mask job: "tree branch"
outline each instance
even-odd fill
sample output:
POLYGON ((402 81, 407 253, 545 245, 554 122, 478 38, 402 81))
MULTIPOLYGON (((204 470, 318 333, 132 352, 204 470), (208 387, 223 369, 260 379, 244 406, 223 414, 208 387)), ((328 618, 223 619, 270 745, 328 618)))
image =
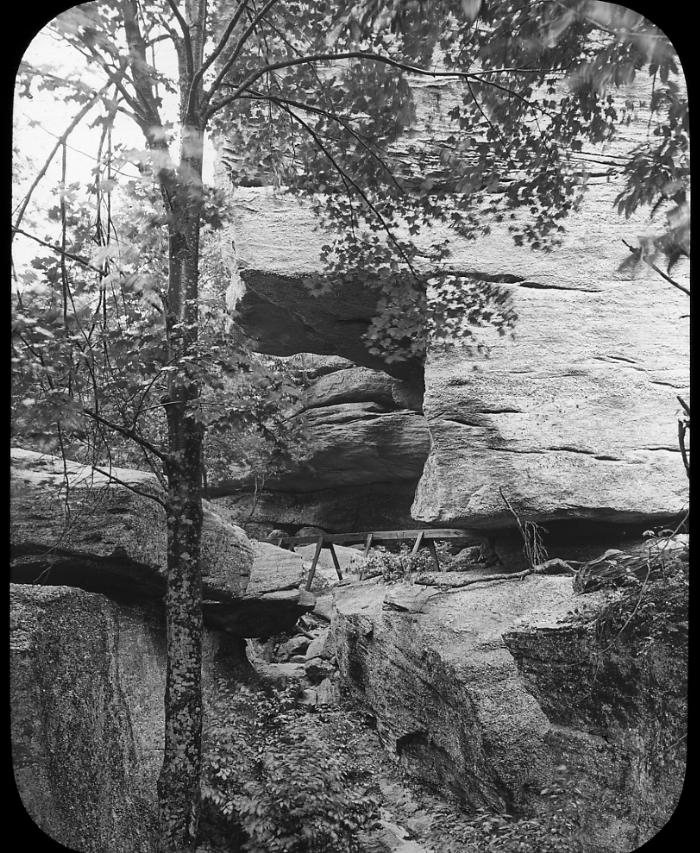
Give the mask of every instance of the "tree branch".
POLYGON ((71 133, 89 111, 102 97, 108 89, 110 84, 107 84, 87 103, 79 110, 65 130, 58 138, 58 140, 48 156, 42 167, 37 174, 26 194, 18 212, 15 221, 13 229, 13 234, 18 231, 23 217, 32 195, 41 180, 45 175, 53 158, 63 143, 64 144, 71 133))
POLYGON ((175 0, 167 0, 168 5, 175 16, 180 26, 183 36, 188 77, 192 78, 193 70, 193 55, 190 31, 189 25, 181 13, 175 0))
POLYGON ((134 486, 122 480, 109 472, 102 469, 93 464, 92 469, 112 481, 126 488, 137 495, 153 500, 162 506, 167 512, 167 506, 164 500, 157 495, 147 492, 142 491, 134 486))
POLYGON ((203 63, 193 76, 190 93, 196 86, 202 79, 204 75, 224 49, 238 21, 246 8, 247 0, 241 0, 236 12, 230 20, 222 37, 208 58, 203 63))
MULTIPOLYGON (((231 68, 238 57, 245 43, 257 25, 271 8, 279 0, 267 0, 264 6, 251 22, 239 39, 234 49, 232 54, 227 60, 215 79, 208 93, 205 94, 203 101, 203 106, 206 107, 212 97, 218 90, 224 78, 231 68)), ((205 114, 209 117, 208 110, 205 114)))
POLYGON ((12 229, 13 233, 18 233, 46 247, 59 254, 77 262, 85 267, 101 275, 102 271, 88 262, 88 261, 81 257, 72 253, 65 251, 58 246, 49 243, 19 228, 13 227, 12 229))
POLYGON ((277 105, 303 126, 312 137, 319 148, 331 163, 346 184, 350 184, 376 217, 391 242, 403 258, 415 279, 420 281, 420 277, 403 249, 389 227, 385 219, 362 189, 347 173, 338 163, 320 139, 317 133, 302 119, 282 103, 277 105))
POLYGON ((272 71, 304 64, 310 64, 326 61, 337 61, 345 59, 363 59, 379 62, 407 72, 429 77, 473 79, 488 85, 496 85, 480 79, 475 74, 468 72, 433 71, 416 66, 410 65, 370 51, 347 51, 349 52, 315 54, 295 59, 286 60, 270 64, 250 73, 238 86, 234 92, 217 103, 211 105, 205 114, 208 119, 220 109, 235 100, 263 75, 272 71))
POLYGON ((284 104, 331 119, 342 126, 368 153, 374 159, 380 164, 395 185, 405 195, 406 189, 397 180, 392 170, 378 154, 363 139, 358 132, 354 130, 347 119, 329 110, 287 98, 275 95, 267 95, 251 90, 251 95, 242 95, 241 98, 250 98, 256 100, 265 100, 280 104, 284 104))
POLYGON ((133 430, 125 428, 106 419, 97 413, 87 409, 83 409, 84 414, 99 423, 133 441, 142 447, 148 450, 164 462, 166 462, 168 458, 167 454, 160 450, 133 430))
POLYGON ((623 239, 622 240, 623 244, 628 248, 630 252, 637 255, 650 267, 675 288, 679 289, 687 295, 690 296, 690 290, 684 286, 678 283, 666 274, 643 254, 641 248, 636 249, 623 239))

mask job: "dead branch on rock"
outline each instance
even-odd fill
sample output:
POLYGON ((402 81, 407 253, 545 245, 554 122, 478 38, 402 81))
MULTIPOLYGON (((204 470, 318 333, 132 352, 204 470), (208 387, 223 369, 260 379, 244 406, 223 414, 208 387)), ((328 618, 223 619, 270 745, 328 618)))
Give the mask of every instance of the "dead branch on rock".
POLYGON ((514 517, 524 543, 524 551, 526 558, 531 569, 545 562, 547 558, 547 553, 542 540, 541 532, 542 528, 534 522, 526 521, 523 523, 504 494, 502 487, 499 487, 499 491, 502 498, 508 509, 514 517))
MULTIPOLYGON (((444 582, 447 580, 446 575, 430 574, 420 575, 413 581, 417 584, 429 586, 436 586, 442 591, 446 592, 460 589, 473 584, 492 581, 505 580, 521 579, 534 572, 530 568, 520 572, 510 573, 503 573, 467 578, 458 578, 454 577, 450 578, 448 583, 444 582)), ((453 575, 457 573, 450 573, 453 575)))
POLYGON ((474 577, 459 577, 457 573, 452 573, 448 576, 444 574, 430 573, 423 574, 417 577, 414 582, 421 585, 436 586, 442 591, 458 590, 473 584, 493 581, 522 579, 531 574, 576 574, 577 570, 565 560, 555 558, 519 572, 499 573, 474 577))

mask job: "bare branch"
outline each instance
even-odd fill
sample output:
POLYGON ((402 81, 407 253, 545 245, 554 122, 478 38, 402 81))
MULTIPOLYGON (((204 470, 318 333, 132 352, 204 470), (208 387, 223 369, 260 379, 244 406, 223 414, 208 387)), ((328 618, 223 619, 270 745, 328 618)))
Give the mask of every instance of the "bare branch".
POLYGON ((61 255, 77 262, 89 269, 101 275, 102 271, 88 262, 86 259, 72 253, 65 251, 60 247, 49 243, 19 228, 13 227, 12 229, 13 233, 18 233, 44 246, 61 255))
POLYGON ((191 77, 193 73, 193 56, 190 31, 189 25, 182 15, 175 0, 167 0, 168 5, 175 16, 180 26, 183 36, 188 77, 191 77))
POLYGON ((192 82, 188 99, 188 106, 191 94, 202 79, 206 72, 225 48, 232 33, 241 16, 246 8, 247 0, 241 0, 236 12, 230 20, 222 37, 210 55, 195 73, 192 82))
POLYGON ((239 39, 231 55, 227 60, 225 64, 216 77, 209 91, 205 96, 203 102, 203 106, 206 106, 217 91, 226 75, 232 67, 235 61, 238 57, 243 47, 257 25, 261 21, 264 16, 278 0, 267 0, 264 6, 251 22, 239 39))
POLYGON ((84 414, 99 423, 133 441, 156 456, 164 462, 167 461, 167 454, 160 450, 133 430, 124 427, 118 424, 111 422, 95 412, 87 409, 83 409, 84 414))
POLYGON ((164 500, 158 496, 152 493, 142 491, 131 484, 122 480, 109 472, 102 469, 93 464, 91 467, 98 473, 106 477, 110 480, 126 488, 130 491, 140 496, 153 500, 167 510, 167 506, 164 500))
POLYGON ((284 103, 290 106, 315 114, 323 116, 337 123, 350 133, 370 156, 380 164, 394 184, 402 193, 406 193, 405 188, 397 181, 393 171, 385 162, 351 125, 347 119, 329 110, 292 99, 275 95, 267 95, 253 91, 250 96, 242 95, 241 98, 250 98, 256 100, 265 100, 280 104, 284 103))
POLYGON ((443 71, 431 70, 398 61, 386 56, 369 51, 346 51, 348 52, 315 54, 269 64, 248 74, 233 93, 212 104, 205 113, 207 120, 219 110, 239 97, 259 78, 272 71, 304 64, 311 64, 327 61, 337 61, 347 59, 363 59, 388 65, 413 74, 435 78, 455 78, 474 81, 511 94, 533 107, 545 112, 540 106, 507 87, 485 79, 476 73, 459 71, 443 71))
POLYGON ((52 149, 42 167, 37 174, 25 196, 16 217, 13 230, 13 234, 18 230, 27 207, 34 191, 46 173, 53 158, 59 149, 66 141, 72 132, 93 106, 97 104, 108 89, 110 84, 107 84, 88 102, 84 105, 74 117, 66 129, 58 138, 58 140, 52 149))
POLYGON ((403 258, 412 274, 419 281, 420 277, 403 249, 391 230, 385 219, 363 190, 348 174, 335 159, 310 125, 294 113, 291 109, 280 103, 278 106, 304 127, 314 140, 316 144, 333 166, 346 184, 349 184, 362 199, 376 217, 391 242, 403 258))

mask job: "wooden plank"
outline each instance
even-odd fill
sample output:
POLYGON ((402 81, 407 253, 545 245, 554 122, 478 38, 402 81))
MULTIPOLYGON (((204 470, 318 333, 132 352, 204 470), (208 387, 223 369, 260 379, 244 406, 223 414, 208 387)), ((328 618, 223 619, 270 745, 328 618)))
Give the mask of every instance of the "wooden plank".
POLYGON ((366 537, 365 546, 364 551, 362 556, 366 558, 369 552, 373 539, 373 533, 369 533, 366 537))
POLYGON ((424 537, 423 531, 421 531, 416 539, 411 552, 412 554, 416 554, 420 548, 424 537))
MULTIPOLYGON (((414 540, 421 536, 423 541, 453 539, 461 539, 474 542, 479 541, 472 533, 459 529, 448 529, 426 528, 422 529, 386 531, 357 532, 338 534, 324 534, 324 542, 328 544, 338 544, 349 545, 366 543, 367 537, 371 534, 373 542, 388 542, 408 540, 414 540)), ((277 543, 279 547, 286 547, 294 550, 295 546, 317 543, 317 536, 286 536, 282 539, 269 540, 277 543)))
POLYGON ((324 537, 322 533, 318 538, 314 555, 310 569, 306 586, 306 590, 310 591, 319 558, 324 542, 324 537))
POLYGON ((327 546, 330 551, 336 571, 339 580, 343 580, 341 569, 333 543, 329 543, 327 546))

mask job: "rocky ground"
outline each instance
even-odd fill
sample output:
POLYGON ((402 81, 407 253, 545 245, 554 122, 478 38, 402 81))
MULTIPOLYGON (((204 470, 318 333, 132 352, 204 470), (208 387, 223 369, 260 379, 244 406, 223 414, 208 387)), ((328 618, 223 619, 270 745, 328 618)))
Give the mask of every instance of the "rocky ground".
MULTIPOLYGON (((372 828, 362 835, 362 853, 480 853, 487 850, 578 850, 578 842, 570 836, 574 828, 575 802, 570 803, 552 818, 516 817, 486 809, 466 809, 460 798, 427 786, 405 769, 400 758, 379 736, 374 718, 358 709, 357 703, 342 690, 330 626, 333 589, 353 588, 358 585, 361 562, 348 552, 340 555, 346 579, 340 584, 329 562, 321 561, 315 586, 318 598, 315 610, 301 617, 293 633, 270 639, 266 642, 248 641, 248 655, 262 684, 274 685, 277 690, 292 689, 296 694, 295 721, 311 739, 317 739, 351 767, 351 774, 376 801, 378 806, 372 828)), ((384 579, 376 577, 360 584, 368 595, 377 595, 384 579)), ((493 570, 476 566, 473 573, 483 575, 493 570)), ((563 793, 552 790, 552 796, 563 793)))
MULTIPOLYGON (((376 799, 378 808, 373 828, 363 836, 363 853, 462 853, 574 851, 588 849, 586 836, 591 817, 588 771, 583 772, 581 789, 575 764, 556 766, 528 803, 506 807, 467 805, 458 791, 430 785, 429 751, 423 757, 422 780, 397 747, 391 711, 378 709, 383 725, 371 714, 371 695, 358 702, 357 691, 347 692, 348 680, 339 678, 337 654, 343 656, 329 628, 334 593, 341 620, 361 611, 379 629, 374 612, 378 600, 386 626, 397 617, 423 613, 431 592, 412 584, 389 582, 381 576, 359 582, 357 561, 344 555, 344 581, 339 583, 330 565, 321 565, 316 583, 318 599, 316 610, 302 616, 293 633, 262 643, 249 640, 249 656, 263 682, 297 686, 296 723, 347 763, 363 791, 376 799)), ((632 660, 641 660, 655 630, 662 646, 667 629, 684 630, 683 590, 687 584, 687 555, 678 564, 681 574, 667 564, 663 578, 637 580, 613 594, 612 588, 572 599, 571 577, 516 579, 480 585, 446 598, 456 608, 448 624, 465 638, 475 636, 495 644, 515 599, 548 596, 541 608, 560 611, 564 620, 585 622, 586 603, 613 602, 610 610, 604 608, 607 632, 606 647, 627 632, 631 621, 641 622, 623 643, 615 659, 621 697, 610 697, 612 711, 622 708, 618 700, 632 701, 644 678, 635 669, 635 686, 626 697, 623 676, 626 643, 631 643, 632 660), (484 595, 493 606, 484 610, 484 595), (637 633, 646 645, 638 648, 637 633)), ((538 685, 547 692, 537 700, 549 716, 557 716, 557 694, 541 681, 543 673, 531 671, 530 634, 517 628, 506 640, 518 663, 536 696, 538 685)), ((569 738, 580 727, 582 738, 599 737, 581 721, 571 720, 574 729, 555 725, 550 728, 569 738)), ((541 627, 535 618, 533 633, 545 645, 553 629, 550 618, 541 627)), ((687 536, 667 543, 665 554, 687 554, 687 536)), ((616 739, 615 724, 600 717, 598 732, 616 739)), ((443 574, 443 585, 462 584, 467 572, 443 574)), ((475 564, 469 574, 483 578, 499 569, 475 564)), ((557 668, 555 647, 549 652, 558 685, 566 682, 557 668)), ((604 683, 606 676, 602 667, 596 677, 604 683)), ((620 741, 620 756, 630 746, 620 741)), ((567 640, 566 629, 554 644, 567 640)), ((471 660, 478 651, 476 647, 467 655, 471 660)), ((369 652, 362 660, 372 666, 369 652)), ((439 726, 433 733, 439 743, 439 726)), ((602 715, 607 706, 596 706, 602 715)), ((662 738, 671 730, 658 733, 662 738)))

